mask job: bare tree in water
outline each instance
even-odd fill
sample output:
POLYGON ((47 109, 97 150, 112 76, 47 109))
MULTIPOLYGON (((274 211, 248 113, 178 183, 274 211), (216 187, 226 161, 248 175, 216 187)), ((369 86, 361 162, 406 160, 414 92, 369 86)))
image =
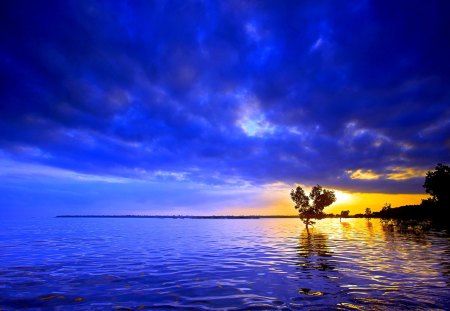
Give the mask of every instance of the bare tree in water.
POLYGON ((295 190, 291 190, 291 197, 295 204, 295 208, 298 210, 300 219, 302 220, 306 227, 306 230, 308 230, 309 225, 313 225, 316 223, 311 219, 322 219, 324 216, 323 209, 336 201, 336 197, 334 191, 325 189, 319 185, 315 185, 312 189, 308 197, 302 187, 297 186, 295 190))
POLYGON ((366 218, 370 219, 372 215, 372 212, 370 208, 366 208, 365 210, 365 214, 366 218))
POLYGON ((341 218, 346 218, 348 217, 350 212, 351 211, 347 210, 343 211, 345 210, 341 211, 340 216, 340 220, 341 222, 341 218))

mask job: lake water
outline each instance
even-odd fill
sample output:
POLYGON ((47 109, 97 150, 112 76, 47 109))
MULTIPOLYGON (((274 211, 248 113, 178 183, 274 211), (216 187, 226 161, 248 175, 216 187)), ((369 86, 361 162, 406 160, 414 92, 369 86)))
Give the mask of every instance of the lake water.
POLYGON ((54 218, 50 219, 19 221, 0 220, 0 310, 27 308, 33 310, 172 310, 365 310, 450 309, 450 248, 449 235, 443 231, 432 231, 409 230, 400 232, 378 220, 352 219, 326 219, 319 221, 309 236, 298 219, 121 219, 54 218))

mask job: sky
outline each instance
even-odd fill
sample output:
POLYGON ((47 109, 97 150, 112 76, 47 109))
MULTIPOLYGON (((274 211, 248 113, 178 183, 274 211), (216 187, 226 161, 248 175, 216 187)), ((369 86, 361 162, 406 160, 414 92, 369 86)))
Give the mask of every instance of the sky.
POLYGON ((288 192, 298 184, 308 189, 317 184, 336 191, 338 200, 327 212, 337 212, 345 208, 361 213, 367 206, 377 211, 388 201, 394 206, 419 203, 425 197, 422 185, 425 174, 439 163, 450 164, 450 1, 316 1, 53 1, 0 1, 0 214, 20 216, 71 214, 190 214, 194 215, 265 214, 296 214, 288 192))

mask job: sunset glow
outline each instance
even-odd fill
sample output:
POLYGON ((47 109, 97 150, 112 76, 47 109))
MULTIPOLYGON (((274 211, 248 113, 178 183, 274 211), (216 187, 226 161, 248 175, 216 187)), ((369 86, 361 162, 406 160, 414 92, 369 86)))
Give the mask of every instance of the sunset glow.
POLYGON ((354 199, 352 194, 346 192, 338 191, 339 190, 335 191, 336 199, 337 199, 335 203, 335 204, 346 205, 350 204, 353 199, 354 199))
POLYGON ((354 214, 369 207, 376 211, 388 201, 393 205, 416 204, 426 197, 423 186, 425 174, 437 164, 449 162, 450 113, 448 79, 448 38, 446 9, 435 3, 349 1, 345 3, 266 1, 183 1, 183 5, 171 2, 69 1, 60 2, 6 1, 2 2, 0 70, 3 78, 0 96, 0 203, 3 215, 14 217, 54 216, 60 214, 237 214, 295 214, 288 192, 296 185, 309 189, 317 184, 336 191, 337 202, 326 209, 333 212, 347 208, 354 214))
POLYGON ((68 311, 157 310, 450 310, 449 224, 447 216, 450 199, 450 0, 347 0, 343 1, 231 0, 1 0, 0 5, 0 310, 68 311))

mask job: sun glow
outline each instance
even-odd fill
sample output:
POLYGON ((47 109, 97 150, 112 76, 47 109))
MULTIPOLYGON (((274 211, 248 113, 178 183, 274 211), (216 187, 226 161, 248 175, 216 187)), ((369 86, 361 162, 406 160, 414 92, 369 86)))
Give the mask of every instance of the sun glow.
POLYGON ((335 190, 336 201, 335 204, 347 204, 351 202, 353 198, 353 196, 349 193, 337 190, 335 190))
MULTIPOLYGON (((385 203, 390 203, 394 207, 413 204, 420 204, 421 200, 425 199, 429 196, 425 194, 400 194, 378 193, 369 193, 351 192, 333 189, 336 196, 336 202, 324 209, 324 213, 339 213, 343 210, 350 210, 350 214, 364 213, 366 208, 370 208, 374 212, 381 210, 385 203)), ((260 208, 254 207, 250 209, 238 208, 232 213, 236 214, 244 214, 249 213, 253 215, 297 215, 298 211, 294 207, 292 200, 290 199, 289 192, 292 187, 284 187, 284 184, 277 184, 274 190, 267 186, 261 194, 260 200, 261 204, 260 208)), ((310 187, 303 187, 308 194, 310 190, 310 187)))

